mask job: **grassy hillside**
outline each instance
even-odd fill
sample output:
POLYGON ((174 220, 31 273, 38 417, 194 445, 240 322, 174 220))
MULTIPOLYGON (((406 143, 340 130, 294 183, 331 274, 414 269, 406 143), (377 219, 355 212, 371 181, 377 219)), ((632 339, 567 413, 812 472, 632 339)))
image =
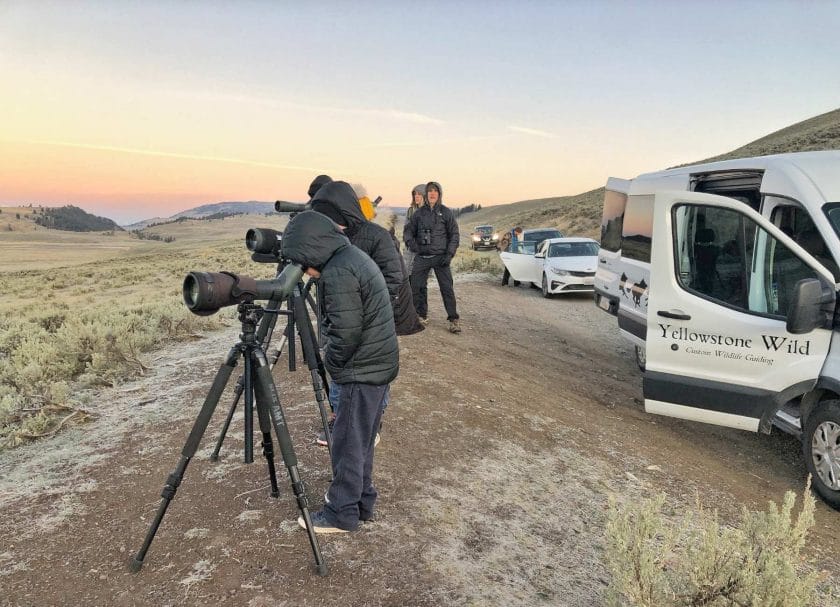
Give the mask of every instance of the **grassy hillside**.
MULTIPOLYGON (((556 227, 568 235, 598 238, 600 234, 600 221, 604 187, 577 195, 524 201, 490 207, 477 212, 464 215, 459 219, 462 235, 468 236, 476 225, 491 224, 498 230, 505 230, 517 225, 527 228, 540 227, 556 227)), ((840 108, 782 129, 730 152, 689 164, 790 152, 840 149, 840 108)), ((650 167, 651 172, 658 167, 650 167)))

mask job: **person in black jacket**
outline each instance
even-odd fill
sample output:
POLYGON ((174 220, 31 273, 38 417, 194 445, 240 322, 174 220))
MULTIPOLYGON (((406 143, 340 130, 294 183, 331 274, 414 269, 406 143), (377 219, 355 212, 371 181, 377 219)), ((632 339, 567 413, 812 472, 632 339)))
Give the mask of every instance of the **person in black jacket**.
MULTIPOLYGON (((331 377, 342 386, 333 435, 332 458, 333 478, 324 508, 311 516, 317 533, 337 533, 355 530, 361 522, 373 517, 377 493, 372 481, 375 436, 380 423, 387 386, 397 377, 399 369, 399 350, 388 290, 381 272, 371 258, 352 245, 336 224, 323 214, 305 210, 289 221, 282 240, 282 255, 303 266, 308 275, 318 278, 325 315, 324 321, 325 347, 324 363, 331 377)), ((302 516, 297 522, 304 527, 302 516)))
POLYGON ((450 324, 449 329, 453 334, 461 332, 450 265, 459 245, 459 228, 452 211, 443 205, 442 187, 436 182, 429 182, 426 186, 426 195, 425 202, 412 216, 404 228, 404 240, 407 246, 415 255, 410 278, 414 302, 417 312, 425 322, 427 315, 427 284, 429 272, 434 269, 450 324))
POLYGON ((391 298, 394 314, 397 335, 410 335, 425 329, 420 322, 414 307, 404 263, 393 238, 385 228, 366 219, 362 211, 358 200, 351 186, 344 181, 333 181, 320 188, 313 196, 311 203, 313 210, 326 215, 342 228, 352 244, 358 247, 372 258, 383 273, 391 298))

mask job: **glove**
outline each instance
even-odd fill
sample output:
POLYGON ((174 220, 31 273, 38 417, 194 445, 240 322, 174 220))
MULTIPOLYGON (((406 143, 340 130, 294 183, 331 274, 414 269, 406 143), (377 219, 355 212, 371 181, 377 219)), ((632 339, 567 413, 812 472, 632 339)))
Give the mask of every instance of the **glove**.
POLYGON ((449 267, 451 263, 453 257, 448 254, 443 255, 442 267, 449 267))

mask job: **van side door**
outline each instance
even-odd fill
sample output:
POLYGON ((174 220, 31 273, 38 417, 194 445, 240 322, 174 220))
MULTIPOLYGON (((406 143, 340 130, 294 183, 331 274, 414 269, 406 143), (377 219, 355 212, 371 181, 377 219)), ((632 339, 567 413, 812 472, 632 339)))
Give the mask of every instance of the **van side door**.
POLYGON ((784 403, 814 387, 829 351, 835 290, 833 277, 813 257, 758 213, 733 199, 692 192, 664 191, 655 194, 647 327, 647 366, 643 384, 646 412, 768 433, 775 413, 784 403), (816 279, 821 289, 820 326, 800 335, 787 332, 787 317, 799 300, 794 299, 794 286, 802 279, 816 279))

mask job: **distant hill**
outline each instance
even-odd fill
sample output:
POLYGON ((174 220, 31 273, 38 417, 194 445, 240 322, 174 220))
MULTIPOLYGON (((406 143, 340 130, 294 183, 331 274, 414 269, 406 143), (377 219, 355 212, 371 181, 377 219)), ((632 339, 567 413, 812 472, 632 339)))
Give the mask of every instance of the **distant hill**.
POLYGON ((90 214, 80 208, 70 205, 59 207, 43 207, 40 213, 35 214, 34 220, 37 225, 47 228, 60 230, 80 232, 103 231, 124 231, 117 223, 110 219, 90 214))
MULTIPOLYGON (((493 224, 497 230, 505 230, 517 225, 525 227, 555 227, 569 235, 578 235, 599 238, 601 211, 605 189, 601 187, 578 195, 531 200, 483 208, 478 212, 462 215, 459 219, 462 235, 470 233, 474 225, 493 224)), ((784 128, 727 153, 688 164, 791 152, 840 149, 840 108, 784 128)), ((658 167, 650 167, 651 172, 658 167)))
POLYGON ((174 214, 170 219, 177 219, 181 217, 194 218, 198 218, 211 215, 220 216, 219 214, 229 215, 240 214, 267 214, 274 213, 274 202, 269 202, 250 201, 246 202, 221 202, 203 205, 174 214))

